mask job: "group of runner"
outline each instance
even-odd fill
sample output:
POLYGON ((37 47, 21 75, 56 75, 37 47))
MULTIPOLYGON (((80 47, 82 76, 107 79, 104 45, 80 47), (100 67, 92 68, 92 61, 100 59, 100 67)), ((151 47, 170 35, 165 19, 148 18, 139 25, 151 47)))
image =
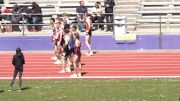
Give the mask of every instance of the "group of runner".
MULTIPOLYGON (((80 34, 76 25, 72 25, 72 27, 70 24, 66 23, 65 19, 61 18, 62 17, 59 17, 55 18, 51 18, 50 21, 52 28, 52 43, 54 47, 54 55, 51 59, 55 60, 54 64, 62 64, 62 70, 58 72, 61 73, 71 72, 73 69, 74 71, 74 73, 70 76, 73 77, 81 77, 82 73, 81 60, 81 46, 82 44, 80 40, 80 34)), ((89 50, 90 51, 86 54, 90 56, 94 54, 93 53, 91 47, 91 38, 92 34, 91 29, 92 31, 92 26, 91 15, 87 13, 85 22, 86 24, 86 30, 85 43, 87 46, 89 50)))

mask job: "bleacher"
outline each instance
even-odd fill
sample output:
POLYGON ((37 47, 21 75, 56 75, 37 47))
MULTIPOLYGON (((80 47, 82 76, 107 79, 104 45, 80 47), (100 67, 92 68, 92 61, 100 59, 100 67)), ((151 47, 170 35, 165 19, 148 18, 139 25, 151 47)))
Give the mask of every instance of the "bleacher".
POLYGON ((127 18, 127 23, 131 24, 133 25, 127 25, 127 29, 128 33, 130 31, 135 31, 136 28, 134 24, 133 26, 134 22, 135 24, 138 16, 137 12, 139 9, 139 2, 140 4, 139 0, 117 0, 116 5, 116 7, 114 7, 115 15, 126 16, 127 18))
POLYGON ((115 13, 122 16, 126 16, 128 25, 127 26, 127 31, 129 32, 144 33, 151 33, 156 32, 154 33, 159 33, 160 20, 162 25, 161 24, 162 32, 169 33, 177 33, 178 31, 180 32, 179 27, 180 29, 180 0, 117 0, 117 5, 115 8, 115 13), (161 21, 160 19, 160 14, 161 16, 161 21))
MULTIPOLYGON (((170 31, 168 32, 178 31, 180 27, 180 0, 115 0, 116 2, 116 6, 114 7, 115 15, 126 16, 128 25, 127 26, 127 31, 130 32, 144 33, 148 32, 152 33, 153 31, 158 33, 160 24, 159 26, 160 19, 159 15, 161 15, 161 21, 163 24, 161 25, 162 29, 162 31, 166 32, 170 31)), ((33 0, 34 1, 38 3, 42 8, 43 16, 43 20, 44 24, 48 24, 49 22, 49 18, 52 17, 52 14, 56 14, 61 15, 61 14, 66 13, 70 14, 70 20, 74 20, 76 16, 76 7, 79 6, 79 0, 33 0)), ((16 3, 21 4, 31 4, 32 0, 9 0, 5 0, 10 4, 16 3)), ((85 4, 88 8, 88 11, 91 12, 92 7, 94 7, 96 0, 85 0, 85 4)), ((47 26, 43 26, 43 31, 49 31, 51 27, 47 26)), ((98 0, 103 4, 104 0, 98 0)))
POLYGON ((158 32, 159 30, 160 22, 162 22, 161 29, 162 27, 162 32, 167 33, 174 33, 180 31, 179 29, 180 25, 180 0, 159 0, 161 1, 155 0, 142 0, 140 4, 140 10, 137 12, 138 14, 139 15, 137 20, 136 21, 137 23, 141 23, 135 27, 137 27, 137 31, 142 31, 146 32, 151 31, 151 34, 154 30, 154 32, 158 32), (160 21, 160 17, 161 15, 161 19, 160 21))
MULTIPOLYGON (((8 0, 6 2, 8 1, 8 4, 5 4, 10 8, 12 8, 13 5, 11 4, 17 3, 19 5, 30 5, 33 1, 38 3, 42 9, 43 19, 43 23, 45 24, 49 24, 49 20, 52 15, 54 15, 58 14, 60 17, 63 13, 67 13, 70 14, 70 20, 74 21, 76 16, 76 7, 79 6, 79 0, 32 0, 34 1, 30 0, 8 0)), ((91 12, 92 7, 96 6, 95 5, 95 2, 98 2, 95 0, 85 0, 85 4, 88 8, 88 12, 91 12)), ((50 32, 50 26, 43 26, 43 27, 42 31, 46 32, 50 32)), ((103 4, 104 4, 104 0, 98 0, 103 4)), ((104 33, 106 32, 101 32, 104 33)))

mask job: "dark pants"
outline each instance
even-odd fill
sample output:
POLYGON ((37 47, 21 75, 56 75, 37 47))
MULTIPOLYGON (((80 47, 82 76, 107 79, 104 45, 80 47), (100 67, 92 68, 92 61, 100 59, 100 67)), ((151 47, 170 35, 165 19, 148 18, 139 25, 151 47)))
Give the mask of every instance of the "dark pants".
POLYGON ((22 84, 22 78, 23 70, 21 70, 15 69, 14 72, 13 76, 13 80, 11 82, 10 87, 12 87, 16 78, 17 74, 19 73, 19 87, 21 90, 22 84))
MULTIPOLYGON (((27 16, 26 19, 26 24, 34 24, 32 22, 32 18, 31 18, 27 16)), ((34 28, 33 27, 32 25, 31 25, 27 25, 28 32, 29 31, 34 28)))
POLYGON ((77 24, 80 31, 84 31, 85 29, 85 23, 80 20, 82 19, 78 18, 77 19, 77 24))
MULTIPOLYGON (((39 18, 37 17, 32 17, 32 23, 35 24, 41 24, 39 18)), ((34 25, 34 29, 36 30, 40 30, 40 25, 34 25)))
MULTIPOLYGON (((94 16, 93 19, 93 21, 91 22, 96 23, 104 23, 104 17, 102 16, 94 16)), ((94 25, 95 29, 101 28, 99 29, 104 30, 104 25, 94 25)))
MULTIPOLYGON (((40 17, 33 17, 31 18, 27 18, 27 24, 42 24, 42 20, 41 22, 40 17)), ((28 30, 33 29, 39 31, 42 29, 42 25, 28 25, 28 27, 27 25, 28 30), (34 28, 32 27, 34 26, 34 28)))
MULTIPOLYGON (((19 29, 19 25, 12 25, 12 29, 13 31, 17 31, 21 32, 20 27, 19 29)), ((15 20, 10 23, 14 24, 20 24, 19 21, 20 20, 15 20)))
MULTIPOLYGON (((106 17, 106 22, 109 23, 113 23, 113 14, 107 14, 106 17)), ((112 24, 108 24, 107 26, 107 30, 113 30, 113 25, 112 24)))
MULTIPOLYGON (((3 15, 0 15, 0 21, 2 21, 3 17, 3 15)), ((0 9, 0 14, 2 14, 2 13, 0 9)), ((0 8, 1 9, 1 6, 0 8)))

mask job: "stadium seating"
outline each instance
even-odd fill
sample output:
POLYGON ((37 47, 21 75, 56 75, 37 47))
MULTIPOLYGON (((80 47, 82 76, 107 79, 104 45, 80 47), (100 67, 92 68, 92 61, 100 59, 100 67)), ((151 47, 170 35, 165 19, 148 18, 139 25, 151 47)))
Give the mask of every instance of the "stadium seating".
POLYGON ((117 5, 115 8, 115 12, 120 15, 125 16, 127 16, 127 23, 133 25, 127 25, 127 31, 132 32, 143 33, 148 32, 153 33, 153 31, 155 32, 159 32, 159 25, 160 27, 159 21, 160 23, 159 17, 160 19, 159 15, 161 14, 161 21, 163 24, 161 25, 162 29, 162 31, 167 32, 165 33, 176 31, 176 33, 180 26, 180 0, 117 0, 117 5))
MULTIPOLYGON (((126 16, 127 18, 127 22, 128 24, 132 24, 136 23, 136 21, 138 16, 137 12, 139 9, 139 2, 140 4, 139 0, 117 0, 116 5, 115 9, 114 7, 115 11, 115 14, 122 16, 126 16)), ((128 25, 127 27, 127 31, 134 31, 135 29, 135 25, 128 25)))
MULTIPOLYGON (((137 33, 153 31, 152 30, 150 30, 151 29, 156 32, 160 31, 159 30, 159 24, 160 20, 159 19, 159 15, 161 14, 162 30, 167 32, 168 31, 174 31, 174 29, 178 29, 180 26, 180 0, 115 0, 116 2, 116 6, 114 7, 115 15, 126 16, 128 25, 127 26, 127 31, 130 32, 139 32, 137 33)), ((79 0, 32 0, 38 3, 42 7, 42 11, 45 15, 43 16, 43 20, 45 24, 49 23, 49 19, 52 15, 50 14, 57 14, 61 15, 63 13, 67 13, 71 14, 70 19, 73 21, 75 18, 76 7, 79 5, 79 0)), ((10 4, 15 3, 15 2, 19 4, 25 4, 23 3, 29 4, 33 1, 31 0, 7 0, 10 4)), ((85 3, 88 8, 89 13, 97 0, 85 0, 85 3)), ((45 26, 44 25, 43 30, 49 30, 50 28, 49 26, 45 26)), ((104 0, 99 0, 103 5, 104 0)))
POLYGON ((137 13, 139 14, 139 16, 137 20, 137 23, 141 23, 137 26, 137 29, 147 31, 150 29, 154 31, 159 31, 159 27, 160 17, 159 17, 161 14, 161 21, 163 24, 161 25, 162 29, 163 32, 167 33, 175 31, 177 31, 180 26, 180 11, 179 13, 180 7, 180 0, 163 0, 159 1, 149 0, 142 0, 140 4, 140 9, 137 13))
MULTIPOLYGON (((52 17, 52 14, 56 14, 63 15, 61 14, 66 13, 71 14, 70 19, 70 20, 74 20, 76 16, 76 7, 79 6, 79 0, 32 0, 36 2, 41 6, 39 7, 42 7, 43 18, 43 22, 44 24, 48 24, 49 22, 50 17, 52 17)), ((18 3, 16 4, 22 5, 26 4, 27 5, 31 3, 33 1, 31 0, 9 0, 9 4, 18 3)), ((91 12, 92 7, 96 6, 95 5, 96 0, 86 0, 85 3, 85 4, 88 8, 88 11, 91 12)), ((50 30, 50 27, 49 26, 45 26, 44 25, 43 30, 50 30)), ((98 0, 103 4, 104 0, 98 0)), ((10 6, 12 7, 12 5, 7 5, 10 6)))

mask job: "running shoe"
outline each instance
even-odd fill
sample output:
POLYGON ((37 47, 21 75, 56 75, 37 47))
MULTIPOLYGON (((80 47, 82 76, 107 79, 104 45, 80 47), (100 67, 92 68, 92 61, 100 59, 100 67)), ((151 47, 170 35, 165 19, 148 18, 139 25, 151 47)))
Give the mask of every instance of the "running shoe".
POLYGON ((71 71, 75 70, 74 69, 74 67, 72 66, 70 66, 71 71))
POLYGON ((59 60, 55 60, 57 61, 53 63, 57 65, 59 65, 63 63, 59 60))
POLYGON ((78 77, 81 77, 82 76, 81 73, 78 73, 78 77))
POLYGON ((71 72, 71 68, 69 67, 67 67, 66 70, 67 72, 71 72))
POLYGON ((93 52, 89 52, 88 55, 88 56, 92 56, 94 53, 93 52))
POLYGON ((70 77, 75 78, 79 76, 75 74, 74 75, 73 73, 70 77))
POLYGON ((92 52, 87 52, 89 53, 85 53, 85 55, 90 56, 90 53, 92 52))
POLYGON ((65 70, 62 70, 58 72, 62 74, 65 73, 67 72, 65 70))
POLYGON ((12 89, 13 88, 9 87, 8 91, 12 91, 12 89))
POLYGON ((55 56, 50 58, 53 60, 57 60, 57 57, 55 56))
POLYGON ((20 87, 18 90, 20 93, 22 91, 20 87))
POLYGON ((88 56, 89 54, 90 53, 86 53, 84 54, 88 56))

